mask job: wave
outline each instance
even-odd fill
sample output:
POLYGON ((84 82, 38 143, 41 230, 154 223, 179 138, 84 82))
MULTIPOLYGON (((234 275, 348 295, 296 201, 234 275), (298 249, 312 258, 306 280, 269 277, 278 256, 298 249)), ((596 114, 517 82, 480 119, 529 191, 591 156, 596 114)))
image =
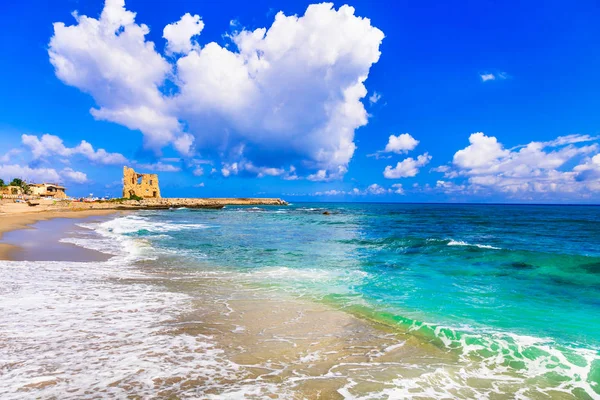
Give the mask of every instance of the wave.
POLYGON ((377 393, 376 398, 390 396, 394 398, 456 398, 458 393, 468 388, 475 391, 473 395, 466 397, 486 398, 494 394, 514 392, 521 395, 516 398, 529 398, 524 391, 533 391, 545 394, 550 398, 559 392, 579 398, 600 398, 599 374, 600 368, 600 348, 584 348, 562 345, 551 339, 516 334, 489 328, 464 326, 457 328, 422 322, 386 312, 379 312, 370 307, 358 305, 348 307, 340 304, 335 297, 329 297, 327 301, 359 317, 398 329, 446 351, 453 356, 448 366, 442 364, 431 374, 419 375, 415 377, 399 377, 388 383, 389 389, 377 393), (492 391, 479 391, 471 384, 478 381, 492 383, 492 391))
POLYGON ((489 249, 502 250, 500 249, 502 248, 489 245, 481 244, 473 244, 462 241, 458 241, 450 239, 448 243, 446 244, 449 246, 470 246, 479 248, 484 249, 489 249))
POLYGON ((0 386, 0 398, 10 400, 24 398, 51 398, 76 399, 97 397, 124 398, 133 394, 143 398, 159 398, 167 382, 184 380, 209 382, 216 379, 238 382, 243 378, 240 366, 226 359, 213 338, 206 335, 173 333, 172 321, 180 314, 191 309, 192 299, 186 294, 161 290, 150 282, 153 278, 119 259, 114 258, 106 262, 87 263, 73 262, 0 262, 0 312, 3 316, 0 326, 2 382, 0 386))
POLYGON ((95 232, 96 236, 92 238, 88 237, 72 237, 60 239, 64 243, 68 243, 122 258, 128 261, 143 260, 155 260, 158 255, 157 250, 151 246, 150 239, 170 239, 168 232, 174 232, 188 230, 206 229, 211 227, 204 224, 194 223, 180 223, 172 221, 163 221, 153 220, 149 217, 137 215, 128 215, 123 217, 118 217, 107 221, 96 223, 82 223, 77 225, 95 232))

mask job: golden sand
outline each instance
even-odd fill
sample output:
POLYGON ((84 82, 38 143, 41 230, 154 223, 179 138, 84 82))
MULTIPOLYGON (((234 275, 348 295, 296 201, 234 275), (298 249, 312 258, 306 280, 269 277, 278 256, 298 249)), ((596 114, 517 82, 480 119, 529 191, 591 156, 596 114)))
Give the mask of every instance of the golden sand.
MULTIPOLYGON (((64 210, 57 210, 43 205, 34 207, 31 207, 26 204, 18 203, 0 204, 0 240, 3 233, 16 230, 26 229, 37 222, 57 218, 84 218, 92 216, 100 216, 115 213, 115 210, 84 210, 80 211, 64 210)), ((10 253, 15 250, 15 246, 3 243, 0 243, 0 260, 11 260, 10 253)))

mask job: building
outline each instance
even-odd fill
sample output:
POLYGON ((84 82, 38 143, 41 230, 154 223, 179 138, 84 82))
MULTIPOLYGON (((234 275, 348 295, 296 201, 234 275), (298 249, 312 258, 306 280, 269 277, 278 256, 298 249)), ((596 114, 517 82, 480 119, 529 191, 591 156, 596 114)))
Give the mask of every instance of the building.
POLYGON ((29 184, 30 192, 31 190, 31 195, 43 197, 51 197, 59 199, 67 198, 66 191, 66 187, 56 184, 43 183, 41 184, 29 184))
POLYGON ((123 198, 130 198, 134 196, 144 198, 161 198, 157 174, 141 174, 137 173, 131 168, 125 166, 123 170, 123 198))
POLYGON ((2 186, 4 187, 0 187, 0 195, 23 195, 23 189, 19 186, 2 186))

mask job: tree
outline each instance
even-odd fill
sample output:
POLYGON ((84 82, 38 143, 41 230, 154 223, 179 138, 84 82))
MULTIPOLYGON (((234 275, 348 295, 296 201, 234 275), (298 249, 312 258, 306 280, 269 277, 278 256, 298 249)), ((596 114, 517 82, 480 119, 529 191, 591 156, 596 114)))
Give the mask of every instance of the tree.
POLYGON ((4 179, 0 179, 0 187, 4 187, 5 185, 4 181, 2 180, 4 179))
POLYGON ((26 182, 19 178, 14 178, 9 185, 10 186, 20 187, 22 190, 24 194, 30 194, 31 190, 29 186, 26 182))
POLYGON ((9 185, 9 186, 13 186, 22 187, 24 183, 22 179, 16 178, 14 178, 9 185))

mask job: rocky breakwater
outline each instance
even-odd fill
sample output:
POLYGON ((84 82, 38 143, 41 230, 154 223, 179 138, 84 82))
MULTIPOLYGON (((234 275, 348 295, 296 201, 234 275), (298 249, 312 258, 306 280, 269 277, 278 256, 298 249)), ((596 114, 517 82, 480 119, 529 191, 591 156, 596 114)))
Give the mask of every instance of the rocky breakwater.
POLYGON ((153 199, 145 199, 138 201, 129 200, 125 202, 126 204, 143 208, 156 209, 177 208, 181 207, 192 208, 207 208, 220 209, 227 205, 288 205, 286 201, 276 198, 165 198, 153 199))
POLYGON ((142 209, 162 209, 179 208, 183 207, 187 208, 210 209, 220 209, 228 205, 247 205, 252 206, 259 205, 284 206, 289 204, 285 201, 277 198, 149 198, 140 200, 129 200, 121 199, 105 201, 89 202, 74 202, 70 204, 70 208, 74 210, 83 209, 113 209, 122 210, 127 209, 131 210, 142 209))

